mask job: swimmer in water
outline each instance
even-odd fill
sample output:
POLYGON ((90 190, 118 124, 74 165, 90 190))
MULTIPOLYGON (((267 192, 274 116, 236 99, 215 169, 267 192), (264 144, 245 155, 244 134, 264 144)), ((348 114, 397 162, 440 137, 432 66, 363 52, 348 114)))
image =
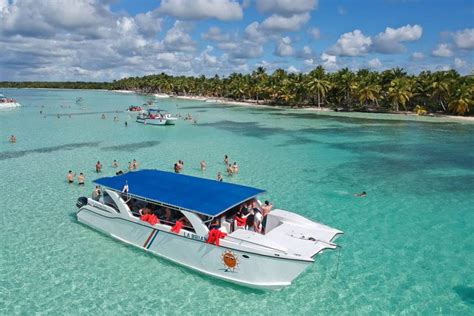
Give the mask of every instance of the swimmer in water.
POLYGON ((74 173, 70 170, 69 170, 67 175, 67 179, 68 183, 73 183, 74 181, 74 177, 77 175, 74 173))
POLYGON ((101 165, 100 161, 97 161, 96 167, 96 171, 97 173, 101 172, 102 167, 102 163, 101 165))
POLYGON ((229 160, 227 155, 225 155, 224 158, 224 162, 226 166, 229 164, 229 160))
POLYGON ((78 177, 78 184, 80 185, 84 185, 85 183, 85 177, 83 173, 81 172, 78 177))
POLYGON ((117 168, 119 165, 117 161, 115 159, 112 164, 112 167, 117 168))
POLYGON ((217 176, 217 181, 222 182, 223 182, 223 178, 220 171, 219 173, 218 171, 217 176))
POLYGON ((354 196, 359 197, 366 197, 367 195, 368 194, 364 191, 360 193, 355 193, 354 196))
POLYGON ((9 140, 11 144, 12 143, 16 143, 16 136, 15 135, 11 135, 9 140))

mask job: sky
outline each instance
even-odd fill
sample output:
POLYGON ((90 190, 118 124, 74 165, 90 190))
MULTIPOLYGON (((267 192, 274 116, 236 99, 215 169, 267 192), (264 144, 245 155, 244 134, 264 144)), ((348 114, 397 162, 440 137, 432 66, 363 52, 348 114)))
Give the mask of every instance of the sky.
POLYGON ((398 66, 413 74, 425 70, 441 70, 454 69, 463 74, 472 74, 474 67, 474 0, 257 0, 0 0, 0 81, 109 81, 131 76, 140 76, 164 72, 173 75, 185 75, 226 76, 233 72, 249 73, 261 65, 270 73, 279 68, 292 72, 307 73, 320 64, 330 72, 346 67, 352 70, 365 68, 380 71, 398 66))

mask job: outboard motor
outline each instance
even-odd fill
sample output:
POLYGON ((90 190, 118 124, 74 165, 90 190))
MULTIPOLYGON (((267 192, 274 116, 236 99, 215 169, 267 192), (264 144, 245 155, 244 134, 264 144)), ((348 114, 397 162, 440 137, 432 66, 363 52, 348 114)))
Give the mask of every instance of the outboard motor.
POLYGON ((79 197, 76 203, 76 205, 79 209, 80 208, 88 204, 88 198, 86 197, 79 197))

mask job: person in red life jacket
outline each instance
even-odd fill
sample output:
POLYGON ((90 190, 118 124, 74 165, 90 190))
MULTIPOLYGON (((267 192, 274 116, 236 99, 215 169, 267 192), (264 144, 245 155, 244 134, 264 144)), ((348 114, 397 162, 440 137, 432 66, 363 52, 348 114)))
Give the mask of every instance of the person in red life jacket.
POLYGON ((239 210, 236 215, 234 221, 234 230, 242 228, 245 228, 246 224, 247 217, 245 217, 239 210))
POLYGON ((209 233, 207 243, 212 244, 216 244, 214 245, 219 246, 221 237, 222 238, 224 238, 228 235, 218 229, 211 229, 209 233))
POLYGON ((146 207, 139 210, 140 215, 140 220, 150 223, 152 225, 159 223, 159 221, 158 217, 154 214, 153 214, 149 208, 146 207))
POLYGON ((171 232, 173 232, 178 234, 183 226, 184 224, 181 220, 177 220, 179 221, 176 221, 175 225, 171 228, 171 232))

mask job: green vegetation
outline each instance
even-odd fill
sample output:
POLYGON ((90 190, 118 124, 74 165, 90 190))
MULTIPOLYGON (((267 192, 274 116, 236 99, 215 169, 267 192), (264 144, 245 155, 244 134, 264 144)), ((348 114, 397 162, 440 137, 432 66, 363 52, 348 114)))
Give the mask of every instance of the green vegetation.
POLYGON ((37 81, 35 82, 31 81, 26 82, 0 82, 0 87, 7 88, 36 88, 59 89, 111 89, 111 82, 83 82, 79 81, 75 82, 43 82, 37 81))
POLYGON ((288 73, 282 69, 277 69, 271 74, 267 74, 265 68, 259 67, 250 74, 233 73, 227 77, 216 76, 209 78, 204 77, 171 76, 164 73, 139 77, 130 77, 108 83, 66 82, 18 82, 12 83, 0 82, 0 86, 20 88, 26 87, 131 90, 142 93, 163 93, 181 96, 201 96, 293 107, 314 106, 350 111, 375 111, 379 112, 400 111, 413 111, 419 114, 434 112, 459 115, 474 114, 474 75, 462 76, 453 70, 433 72, 424 71, 417 75, 409 75, 402 69, 398 68, 377 72, 364 69, 354 72, 346 68, 328 74, 323 67, 319 66, 307 74, 288 73))

